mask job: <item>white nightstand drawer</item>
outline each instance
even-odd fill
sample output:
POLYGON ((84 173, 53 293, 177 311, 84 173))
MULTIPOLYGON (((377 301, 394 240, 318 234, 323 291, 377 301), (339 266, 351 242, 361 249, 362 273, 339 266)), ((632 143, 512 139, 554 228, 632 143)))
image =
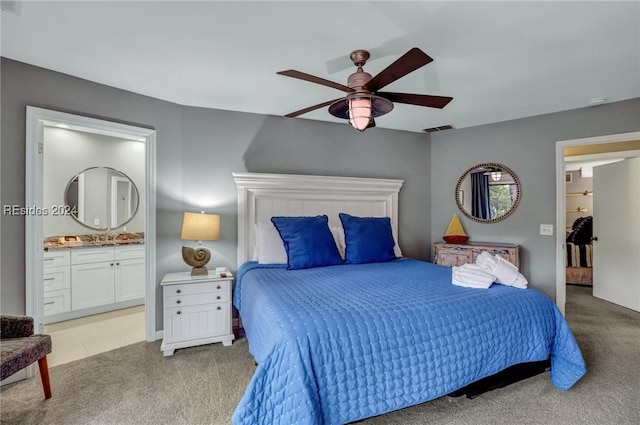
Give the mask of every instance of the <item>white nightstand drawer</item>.
POLYGON ((70 266, 60 266, 58 267, 46 267, 44 273, 44 291, 45 293, 58 290, 66 289, 70 289, 70 266))
POLYGON ((166 307, 171 307, 186 306, 215 303, 228 302, 230 301, 230 296, 228 292, 219 291, 221 292, 210 292, 198 294, 183 294, 166 296, 164 302, 166 307))
POLYGON ((179 284, 166 285, 164 294, 168 296, 171 295, 186 295, 228 291, 230 287, 230 283, 229 279, 224 281, 195 283, 179 284))
POLYGON ((75 265, 78 264, 83 264, 99 262, 112 261, 114 260, 114 247, 109 247, 107 248, 79 248, 72 251, 71 256, 72 263, 75 265))
POLYGON ((71 311, 71 302, 70 289, 61 290, 48 292, 44 294, 44 316, 67 312, 71 311))
POLYGON ((231 312, 229 303, 224 303, 220 304, 214 304, 169 308, 164 309, 165 318, 164 341, 166 343, 189 340, 195 342, 195 340, 214 337, 220 335, 229 334, 231 326, 231 312))
POLYGON ((45 269, 49 267, 55 267, 69 265, 70 263, 70 254, 69 250, 65 250, 45 251, 43 256, 45 269))

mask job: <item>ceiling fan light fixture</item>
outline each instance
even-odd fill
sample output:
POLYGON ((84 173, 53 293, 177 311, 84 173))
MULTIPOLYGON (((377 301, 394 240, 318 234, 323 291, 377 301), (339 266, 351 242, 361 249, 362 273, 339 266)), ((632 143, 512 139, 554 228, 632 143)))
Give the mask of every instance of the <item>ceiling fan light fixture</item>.
POLYGON ((349 109, 348 107, 349 120, 350 124, 357 130, 362 132, 367 128, 371 121, 371 99, 367 97, 355 97, 348 99, 349 109))
POLYGON ((384 115, 391 111, 394 107, 393 102, 385 98, 364 92, 366 93, 353 93, 337 101, 330 105, 329 110, 330 114, 338 118, 349 120, 350 124, 359 131, 363 131, 367 128, 374 118, 384 115))

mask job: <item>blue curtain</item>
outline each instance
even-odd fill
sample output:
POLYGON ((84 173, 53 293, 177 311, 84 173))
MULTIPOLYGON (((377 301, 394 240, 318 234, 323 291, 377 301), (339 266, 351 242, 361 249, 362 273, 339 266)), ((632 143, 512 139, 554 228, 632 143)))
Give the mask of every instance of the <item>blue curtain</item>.
POLYGON ((472 216, 483 219, 490 219, 491 217, 489 205, 489 176, 484 174, 483 172, 471 173, 472 195, 472 216))

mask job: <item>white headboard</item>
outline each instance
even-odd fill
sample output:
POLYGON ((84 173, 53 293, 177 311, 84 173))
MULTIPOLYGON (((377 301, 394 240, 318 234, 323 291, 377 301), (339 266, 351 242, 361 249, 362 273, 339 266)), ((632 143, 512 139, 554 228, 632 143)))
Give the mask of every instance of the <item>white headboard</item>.
POLYGON ((237 258, 238 266, 247 261, 251 260, 255 243, 255 225, 259 222, 269 222, 272 216, 306 216, 327 214, 330 226, 341 226, 338 214, 342 212, 357 216, 382 217, 390 217, 394 234, 398 235, 398 194, 404 180, 365 178, 278 174, 254 173, 232 173, 237 187, 238 217, 238 245, 237 258))

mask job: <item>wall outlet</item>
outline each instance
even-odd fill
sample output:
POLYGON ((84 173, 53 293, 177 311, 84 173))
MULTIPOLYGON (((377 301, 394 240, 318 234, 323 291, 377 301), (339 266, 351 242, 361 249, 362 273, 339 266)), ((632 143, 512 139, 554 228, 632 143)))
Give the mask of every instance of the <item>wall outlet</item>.
POLYGON ((540 235, 553 235, 553 225, 551 224, 540 224, 540 235))
POLYGON ((100 224, 100 219, 98 218, 94 218, 93 222, 94 226, 99 226, 100 224))

